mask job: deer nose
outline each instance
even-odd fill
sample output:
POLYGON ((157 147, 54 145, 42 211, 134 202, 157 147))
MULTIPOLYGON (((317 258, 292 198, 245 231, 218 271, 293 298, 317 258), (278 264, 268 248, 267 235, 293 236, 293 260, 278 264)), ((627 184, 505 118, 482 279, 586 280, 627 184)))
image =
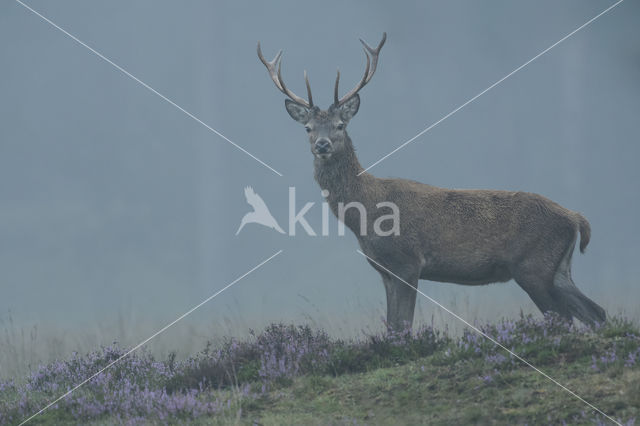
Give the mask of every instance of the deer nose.
POLYGON ((317 153, 321 154, 329 152, 329 151, 331 147, 331 141, 327 138, 319 138, 315 143, 315 149, 317 153))

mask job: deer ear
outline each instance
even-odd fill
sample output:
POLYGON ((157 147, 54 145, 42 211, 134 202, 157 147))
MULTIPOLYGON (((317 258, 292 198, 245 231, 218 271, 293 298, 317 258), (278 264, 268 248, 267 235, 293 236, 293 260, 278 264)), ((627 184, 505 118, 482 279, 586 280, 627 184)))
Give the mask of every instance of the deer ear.
POLYGON ((306 107, 288 99, 285 99, 285 107, 290 116, 295 120, 303 124, 305 124, 308 120, 309 113, 309 109, 306 107))
POLYGON ((346 122, 350 121, 353 116, 355 116, 359 109, 360 101, 359 94, 356 94, 348 100, 342 105, 339 107, 341 118, 346 122))

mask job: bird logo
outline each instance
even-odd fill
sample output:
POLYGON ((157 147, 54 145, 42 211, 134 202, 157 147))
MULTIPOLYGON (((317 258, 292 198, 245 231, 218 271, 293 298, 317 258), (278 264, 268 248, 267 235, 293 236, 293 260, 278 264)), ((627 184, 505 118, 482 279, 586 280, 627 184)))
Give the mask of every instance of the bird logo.
POLYGON ((253 211, 249 212, 242 218, 241 223, 236 233, 237 236, 244 226, 249 223, 256 223, 273 229, 282 234, 286 233, 279 225, 269 210, 263 199, 254 191, 252 187, 248 186, 244 190, 247 203, 253 208, 253 211))

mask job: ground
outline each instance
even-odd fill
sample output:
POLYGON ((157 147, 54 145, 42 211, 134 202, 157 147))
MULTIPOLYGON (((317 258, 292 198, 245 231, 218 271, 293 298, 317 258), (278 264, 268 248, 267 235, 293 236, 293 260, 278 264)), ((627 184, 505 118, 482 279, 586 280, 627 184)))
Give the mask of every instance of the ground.
POLYGON ((118 363, 28 422, 32 424, 195 424, 284 425, 367 424, 373 425, 454 424, 633 424, 640 413, 640 334, 633 323, 617 318, 595 328, 578 327, 551 315, 541 319, 523 318, 485 325, 478 329, 538 368, 538 372, 472 329, 455 338, 428 327, 366 336, 356 341, 339 341, 307 326, 272 324, 246 341, 230 339, 189 359, 177 362, 173 356, 159 362, 146 352, 123 357, 127 350, 113 346, 37 368, 26 379, 0 382, 0 424, 18 424, 64 392, 113 361, 118 363))

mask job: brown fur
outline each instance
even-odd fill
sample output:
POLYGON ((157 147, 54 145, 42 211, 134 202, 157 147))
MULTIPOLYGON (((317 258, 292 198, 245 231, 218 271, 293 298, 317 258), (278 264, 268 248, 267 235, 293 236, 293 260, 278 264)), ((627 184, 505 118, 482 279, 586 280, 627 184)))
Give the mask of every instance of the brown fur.
POLYGON ((412 324, 416 300, 416 290, 419 279, 470 285, 480 285, 514 279, 542 312, 554 311, 568 319, 575 317, 586 323, 603 322, 606 318, 605 311, 581 293, 571 279, 571 259, 578 233, 581 234, 580 251, 584 252, 590 238, 590 225, 583 216, 567 209, 544 197, 532 193, 489 190, 452 190, 403 179, 382 179, 365 172, 358 162, 352 142, 346 131, 346 125, 357 112, 360 104, 358 92, 372 77, 378 61, 378 55, 386 39, 386 32, 377 48, 373 49, 363 42, 368 63, 363 80, 343 98, 338 99, 339 73, 335 86, 334 103, 326 112, 313 105, 310 88, 307 80, 308 102, 286 89, 279 73, 280 53, 270 62, 265 61, 258 44, 258 56, 268 70, 277 88, 288 96, 284 106, 292 118, 304 125, 309 134, 310 148, 314 155, 315 177, 321 188, 330 191, 327 199, 334 213, 339 216, 339 203, 359 202, 365 207, 367 214, 367 233, 361 232, 359 212, 355 209, 347 209, 343 221, 355 234, 364 253, 373 260, 370 264, 381 274, 387 295, 387 321, 390 328, 399 329, 412 324), (394 202, 400 213, 400 235, 380 236, 374 232, 373 225, 378 217, 390 212, 376 208, 379 202, 394 202), (389 274, 384 267, 402 279, 389 274))
MULTIPOLYGON (((590 239, 590 228, 586 218, 538 194, 495 190, 457 190, 441 188, 409 180, 378 178, 366 172, 358 176, 363 169, 357 159, 352 143, 345 130, 335 131, 335 121, 350 119, 331 109, 327 111, 310 112, 302 121, 313 129, 310 134, 311 148, 319 137, 329 138, 333 144, 331 158, 315 157, 315 177, 321 188, 329 190, 328 203, 337 216, 338 203, 361 202, 368 212, 366 236, 361 235, 359 212, 355 209, 348 210, 343 221, 355 234, 365 254, 416 288, 419 279, 470 285, 480 285, 514 279, 529 295, 542 312, 554 311, 569 319, 574 316, 586 323, 603 322, 606 317, 604 310, 581 293, 570 279, 570 257, 579 231, 581 235, 580 248, 583 252, 590 239), (376 203, 390 201, 398 206, 400 213, 400 235, 379 237, 372 231, 375 218, 390 212, 376 208, 376 203)), ((399 328, 412 323, 417 292, 370 261, 382 276, 387 295, 387 320, 390 327, 399 328)))

